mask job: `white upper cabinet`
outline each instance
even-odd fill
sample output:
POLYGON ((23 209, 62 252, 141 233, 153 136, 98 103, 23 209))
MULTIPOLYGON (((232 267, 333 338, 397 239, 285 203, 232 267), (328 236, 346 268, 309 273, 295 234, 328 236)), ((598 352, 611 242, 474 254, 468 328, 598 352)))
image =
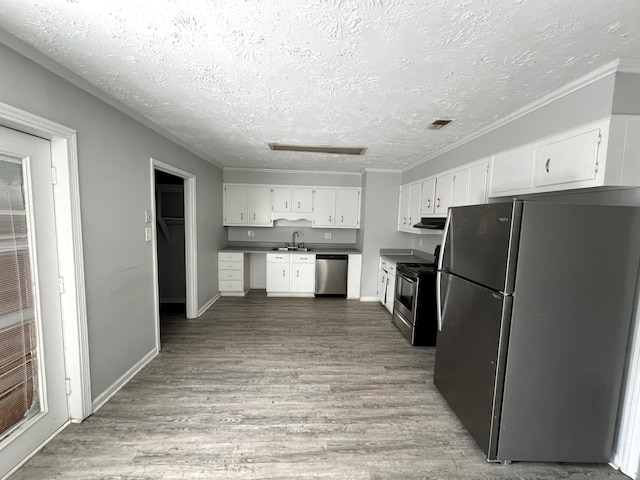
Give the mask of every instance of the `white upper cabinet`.
POLYGON ((360 189, 350 189, 338 188, 336 191, 336 226, 343 228, 359 228, 360 208, 360 189))
POLYGON ((226 185, 224 188, 224 225, 248 225, 248 186, 244 185, 226 185))
POLYGON ((453 178, 453 187, 451 199, 451 206, 462 206, 467 205, 469 190, 469 182, 470 178, 469 169, 465 168, 455 172, 453 178))
POLYGON ((257 226, 272 226, 273 224, 271 217, 271 189, 267 186, 249 186, 249 224, 257 226))
POLYGON ((570 130, 511 150, 494 155, 491 172, 491 184, 489 196, 496 197, 608 186, 623 186, 636 187, 640 185, 640 115, 613 115, 602 120, 583 125, 570 130))
POLYGON ((426 216, 434 214, 435 208, 436 177, 432 177, 427 179, 422 182, 421 211, 421 216, 426 216))
POLYGON ((467 205, 472 205, 487 203, 487 188, 490 162, 487 160, 469 168, 469 176, 467 205))
POLYGON ((493 158, 490 191, 490 196, 495 196, 509 192, 514 192, 525 191, 531 188, 533 184, 533 149, 529 146, 524 146, 496 154, 493 158))
POLYGON ((453 190, 454 172, 436 177, 436 188, 435 201, 434 214, 441 216, 447 214, 448 208, 452 205, 453 197, 453 190))
POLYGON ((271 197, 272 211, 278 213, 287 213, 292 211, 292 187, 275 187, 271 189, 271 197))
POLYGON ((336 203, 336 188, 316 188, 314 191, 314 216, 313 227, 334 227, 336 223, 335 219, 336 203))
POLYGON ((314 189, 314 219, 311 227, 318 228, 326 227, 337 228, 351 228, 355 229, 359 228, 360 210, 360 188, 331 188, 319 187, 314 189))
POLYGON ((224 225, 235 226, 245 226, 249 225, 258 226, 272 226, 271 213, 271 189, 267 186, 254 186, 244 185, 228 184, 224 186, 224 196, 223 200, 224 208, 224 225))
POLYGON ((601 135, 599 127, 587 131, 564 136, 539 146, 534 151, 534 168, 536 172, 535 186, 542 186, 591 180, 595 178, 597 171, 597 165, 601 135))
POLYGON ((293 212, 305 213, 309 213, 313 212, 313 187, 294 187, 293 190, 292 202, 292 206, 293 212))
POLYGON ((414 228, 413 225, 419 222, 421 215, 422 183, 413 183, 415 184, 405 185, 400 187, 399 211, 398 216, 398 230, 410 233, 420 233, 420 229, 414 228))

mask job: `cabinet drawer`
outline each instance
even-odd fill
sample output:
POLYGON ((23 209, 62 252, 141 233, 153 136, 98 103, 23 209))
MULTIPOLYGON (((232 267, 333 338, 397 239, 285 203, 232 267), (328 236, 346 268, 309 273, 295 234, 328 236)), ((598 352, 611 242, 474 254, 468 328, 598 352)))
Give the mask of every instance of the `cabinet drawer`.
POLYGON ((290 259, 290 255, 288 254, 267 254, 266 257, 267 262, 272 263, 289 263, 290 259))
POLYGON ((242 262, 240 261, 220 261, 219 264, 219 270, 242 270, 242 262))
POLYGON ((238 280, 219 280, 219 292, 242 292, 242 282, 238 280))
POLYGON ((220 252, 219 251, 218 256, 219 261, 242 261, 243 257, 243 253, 241 252, 220 252))
POLYGON ((392 263, 387 263, 387 267, 386 269, 388 274, 391 275, 395 276, 396 272, 396 265, 392 263))
POLYGON ((219 270, 219 279, 220 281, 225 280, 242 280, 242 271, 240 270, 221 270, 223 269, 219 270))
POLYGON ((315 255, 313 254, 291 254, 291 259, 293 263, 308 263, 310 264, 315 263, 315 255))

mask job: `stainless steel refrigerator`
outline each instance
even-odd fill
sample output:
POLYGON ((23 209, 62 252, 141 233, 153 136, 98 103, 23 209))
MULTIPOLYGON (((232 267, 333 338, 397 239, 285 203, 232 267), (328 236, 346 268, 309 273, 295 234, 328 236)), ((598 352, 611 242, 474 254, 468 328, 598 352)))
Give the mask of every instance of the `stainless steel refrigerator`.
POLYGON ((434 383, 490 461, 610 462, 637 283, 640 250, 640 208, 576 205, 516 201, 450 209, 439 263, 438 282, 438 323, 434 383))

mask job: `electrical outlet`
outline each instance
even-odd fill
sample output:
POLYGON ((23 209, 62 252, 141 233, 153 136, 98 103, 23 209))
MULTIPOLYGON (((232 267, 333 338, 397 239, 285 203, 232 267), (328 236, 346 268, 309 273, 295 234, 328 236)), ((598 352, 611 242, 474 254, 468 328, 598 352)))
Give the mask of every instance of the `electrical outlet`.
POLYGON ((152 231, 151 227, 145 227, 145 241, 147 242, 151 242, 152 238, 152 231))
POLYGON ((423 242, 423 240, 421 239, 419 239, 418 244, 420 246, 422 246, 423 242))
POLYGON ((326 232, 324 238, 327 239, 331 239, 332 234, 328 232, 326 232))
POLYGON ((255 236, 255 232, 253 231, 248 231, 248 235, 249 237, 253 237, 255 236))
POLYGON ((152 216, 151 211, 145 210, 145 223, 151 223, 152 219, 152 216))

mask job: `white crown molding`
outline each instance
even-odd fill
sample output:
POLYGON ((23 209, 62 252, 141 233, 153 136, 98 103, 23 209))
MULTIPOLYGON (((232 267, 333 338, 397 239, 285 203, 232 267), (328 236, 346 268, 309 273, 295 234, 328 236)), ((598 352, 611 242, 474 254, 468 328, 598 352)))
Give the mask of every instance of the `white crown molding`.
POLYGON ((266 173, 276 173, 280 174, 284 173, 295 174, 302 174, 325 175, 339 175, 343 176, 347 175, 356 176, 362 176, 362 172, 323 171, 311 170, 291 170, 273 169, 261 168, 239 167, 223 167, 223 171, 255 172, 266 173))
POLYGON ((50 58, 30 45, 13 36, 5 30, 0 28, 0 43, 11 49, 68 82, 95 97, 148 128, 197 156, 219 168, 223 167, 206 154, 195 149, 182 140, 126 105, 50 58))
POLYGON ((631 73, 640 73, 640 59, 636 58, 618 58, 581 77, 525 106, 500 119, 489 124, 453 143, 441 149, 425 158, 415 162, 402 169, 403 173, 431 160, 445 153, 455 149, 469 142, 552 103, 578 90, 594 83, 608 76, 618 72, 631 73))
POLYGON ((402 173, 403 170, 399 169, 391 169, 371 168, 365 168, 364 171, 366 173, 402 173))

